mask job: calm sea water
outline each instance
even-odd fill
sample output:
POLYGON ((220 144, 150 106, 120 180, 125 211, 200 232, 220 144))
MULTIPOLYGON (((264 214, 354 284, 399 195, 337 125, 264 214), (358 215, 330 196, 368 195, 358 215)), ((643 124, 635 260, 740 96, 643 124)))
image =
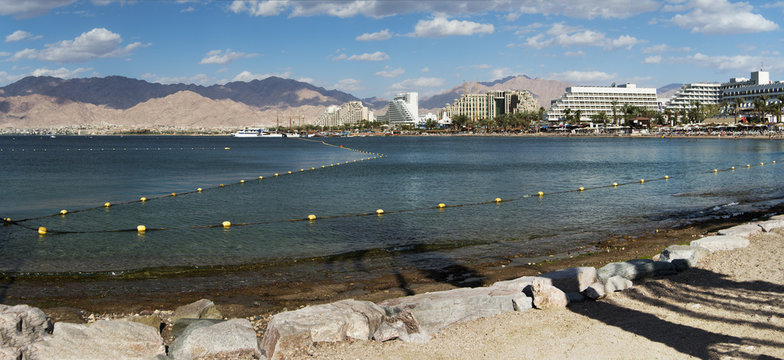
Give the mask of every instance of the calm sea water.
POLYGON ((226 137, 0 137, 0 216, 15 219, 36 218, 15 226, 0 226, 0 272, 104 272, 169 267, 240 264, 293 264, 295 260, 322 258, 330 271, 348 271, 334 264, 334 259, 351 259, 354 270, 373 271, 362 266, 363 259, 387 257, 398 262, 437 267, 444 263, 468 265, 513 254, 539 255, 572 249, 610 237, 670 227, 688 220, 762 209, 784 198, 780 177, 784 163, 784 141, 705 139, 410 137, 329 138, 324 140, 343 148, 295 139, 236 139, 226 137), (515 201, 433 209, 439 202, 451 205, 487 202, 498 197, 515 201), (138 224, 168 230, 138 233, 113 230, 135 229, 138 224), (182 194, 140 203, 119 203, 174 193, 182 194), (64 210, 92 209, 61 216, 37 218, 64 210), (204 228, 224 221, 251 226, 204 228), (346 148, 386 154, 382 158, 359 161, 373 156, 346 148), (354 216, 384 208, 384 216, 354 216), (45 225, 51 233, 41 237, 33 230, 45 225), (323 218, 312 221, 287 221, 306 218, 311 213, 323 218), (669 175, 670 180, 639 183, 639 179, 657 179, 669 175), (549 195, 554 192, 573 190, 582 186, 590 190, 549 195), (634 184, 614 188, 606 186, 614 182, 634 184), (548 195, 523 197, 543 190, 548 195), (106 201, 117 204, 107 209, 101 206, 106 201), (735 166, 736 171, 711 172, 735 166), (202 186, 204 192, 184 194, 202 186))

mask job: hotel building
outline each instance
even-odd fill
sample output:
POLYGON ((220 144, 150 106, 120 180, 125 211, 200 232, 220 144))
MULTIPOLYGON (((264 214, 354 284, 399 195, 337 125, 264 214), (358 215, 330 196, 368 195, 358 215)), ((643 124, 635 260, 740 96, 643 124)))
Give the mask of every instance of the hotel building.
POLYGON ((390 126, 411 125, 419 125, 418 104, 418 93, 414 92, 410 92, 406 93, 401 93, 396 95, 393 100, 388 103, 387 112, 384 116, 379 116, 379 120, 388 122, 390 126))
POLYGON ((729 104, 729 106, 734 106, 736 99, 740 98, 743 102, 741 105, 741 110, 749 110, 754 108, 753 101, 763 95, 767 97, 768 103, 774 102, 780 102, 775 98, 784 95, 784 82, 781 81, 771 82, 769 72, 760 70, 751 73, 751 79, 741 78, 732 78, 729 82, 721 84, 721 99, 729 104))
POLYGON ((375 121, 374 113, 367 108, 359 101, 352 101, 341 106, 331 105, 316 119, 314 125, 326 127, 338 127, 347 124, 357 124, 364 120, 371 122, 375 121))
POLYGON ((502 91, 493 91, 482 94, 464 94, 459 98, 454 100, 453 104, 446 104, 442 112, 444 118, 451 118, 457 115, 466 115, 471 121, 476 121, 480 119, 491 119, 501 115, 518 113, 528 111, 536 111, 538 107, 536 102, 532 95, 527 91, 513 90, 506 90, 502 91))
POLYGON ((702 105, 711 104, 716 104, 720 103, 722 96, 721 85, 717 83, 693 83, 684 85, 664 105, 665 109, 676 111, 694 108, 698 103, 702 105))
POLYGON ((566 117, 566 109, 570 109, 572 115, 576 115, 576 111, 580 111, 580 121, 591 122, 592 116, 604 112, 612 122, 613 106, 617 114, 621 114, 621 107, 625 104, 631 105, 649 110, 660 111, 656 88, 637 88, 635 84, 628 84, 613 86, 575 86, 567 88, 565 94, 560 98, 551 101, 551 108, 546 115, 548 121, 564 121, 566 117))

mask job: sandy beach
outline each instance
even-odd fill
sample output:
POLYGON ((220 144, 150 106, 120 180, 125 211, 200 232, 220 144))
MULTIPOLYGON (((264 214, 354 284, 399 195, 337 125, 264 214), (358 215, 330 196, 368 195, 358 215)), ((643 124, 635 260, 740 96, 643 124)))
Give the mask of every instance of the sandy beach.
POLYGON ((361 341, 315 344, 301 353, 302 357, 322 359, 493 359, 510 358, 567 359, 601 358, 606 359, 650 358, 655 359, 681 359, 704 358, 719 359, 784 358, 784 271, 779 260, 784 256, 784 228, 768 233, 753 235, 747 248, 728 251, 718 251, 701 260, 698 267, 672 276, 648 279, 635 283, 634 287, 602 300, 571 304, 564 310, 531 310, 520 313, 510 313, 453 325, 423 344, 413 344, 395 340, 387 342, 361 341))

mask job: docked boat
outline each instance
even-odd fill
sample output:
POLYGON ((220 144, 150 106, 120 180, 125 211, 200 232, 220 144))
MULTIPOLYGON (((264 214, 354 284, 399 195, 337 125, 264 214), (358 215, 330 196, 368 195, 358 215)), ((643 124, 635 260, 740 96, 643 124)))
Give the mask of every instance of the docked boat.
POLYGON ((283 138, 285 134, 270 132, 265 130, 259 129, 244 129, 236 132, 231 136, 238 137, 252 137, 273 138, 283 138))

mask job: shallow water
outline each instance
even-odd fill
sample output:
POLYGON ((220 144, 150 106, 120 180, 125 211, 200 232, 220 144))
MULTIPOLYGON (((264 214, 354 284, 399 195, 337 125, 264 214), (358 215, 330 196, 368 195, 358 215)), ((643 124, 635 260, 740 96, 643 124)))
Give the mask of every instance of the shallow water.
POLYGON ((0 217, 33 218, 16 226, 0 226, 0 272, 117 272, 155 267, 186 267, 239 264, 292 264, 295 260, 315 259, 324 265, 320 272, 374 271, 370 259, 389 259, 380 263, 421 268, 484 262, 514 254, 538 255, 571 250, 609 237, 675 226, 687 221, 764 209, 784 197, 778 181, 784 156, 784 141, 703 139, 416 137, 327 138, 333 146, 295 139, 238 139, 223 137, 0 137, 0 217), (167 229, 139 234, 134 230, 141 223, 149 229, 167 229), (63 208, 72 212, 64 216, 39 217, 56 213, 63 208), (380 159, 348 148, 384 154, 380 159), (50 230, 44 237, 35 232, 40 225, 50 230), (310 214, 320 217, 314 221, 298 221, 310 214), (439 203, 468 206, 433 208, 439 203), (227 229, 218 226, 223 220, 235 224, 227 229), (144 203, 133 202, 143 195, 152 199, 144 203), (386 210, 383 216, 374 215, 377 208, 386 210), (199 187, 206 189, 200 193, 188 193, 199 187), (499 197, 507 201, 496 204, 491 201, 499 197), (103 202, 117 204, 103 209, 103 202))

